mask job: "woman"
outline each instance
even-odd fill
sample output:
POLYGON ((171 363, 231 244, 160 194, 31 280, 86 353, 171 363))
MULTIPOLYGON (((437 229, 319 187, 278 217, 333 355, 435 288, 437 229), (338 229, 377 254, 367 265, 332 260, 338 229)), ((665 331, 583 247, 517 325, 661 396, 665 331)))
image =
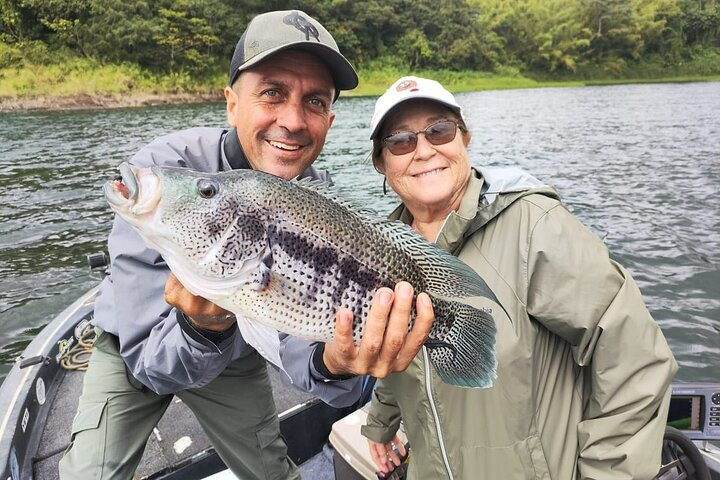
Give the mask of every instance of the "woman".
POLYGON ((419 234, 462 259, 486 280, 511 318, 500 308, 492 309, 497 328, 496 352, 499 366, 493 386, 486 389, 463 389, 442 383, 429 365, 423 348, 407 370, 379 380, 362 434, 368 438, 373 457, 381 473, 390 471, 404 452, 397 435, 401 419, 413 451, 407 476, 411 479, 651 479, 660 467, 660 451, 670 392, 669 384, 677 366, 662 334, 645 307, 640 292, 626 270, 609 258, 606 246, 565 209, 555 191, 516 169, 474 169, 466 153, 471 137, 455 98, 436 81, 404 76, 378 99, 371 125, 374 165, 403 202, 390 216, 412 226, 419 234))

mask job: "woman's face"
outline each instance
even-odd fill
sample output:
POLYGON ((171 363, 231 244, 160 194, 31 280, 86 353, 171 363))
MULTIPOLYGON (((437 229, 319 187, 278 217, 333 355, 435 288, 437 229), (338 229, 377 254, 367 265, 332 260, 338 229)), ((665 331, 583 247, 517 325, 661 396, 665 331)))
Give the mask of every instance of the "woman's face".
MULTIPOLYGON (((384 145, 382 149, 382 163, 379 167, 385 175, 390 186, 399 196, 416 219, 420 216, 426 221, 442 219, 459 207, 470 173, 470 164, 466 149, 471 137, 458 128, 454 139, 446 144, 434 145, 421 133, 417 135, 417 146, 413 151, 399 155, 394 154, 384 145)), ((405 102, 396 108, 385 120, 380 138, 384 138, 396 132, 405 131, 415 132, 422 131, 430 125, 443 120, 457 120, 457 116, 450 110, 442 105, 431 101, 418 100, 405 102)))

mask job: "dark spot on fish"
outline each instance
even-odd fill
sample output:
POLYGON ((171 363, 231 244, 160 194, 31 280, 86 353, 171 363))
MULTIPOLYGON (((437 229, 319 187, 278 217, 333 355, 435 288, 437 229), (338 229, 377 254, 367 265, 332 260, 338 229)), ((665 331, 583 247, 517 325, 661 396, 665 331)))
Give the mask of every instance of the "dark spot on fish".
POLYGON ((265 266, 269 269, 272 267, 273 263, 273 258, 271 253, 269 249, 268 252, 263 256, 262 261, 265 266))

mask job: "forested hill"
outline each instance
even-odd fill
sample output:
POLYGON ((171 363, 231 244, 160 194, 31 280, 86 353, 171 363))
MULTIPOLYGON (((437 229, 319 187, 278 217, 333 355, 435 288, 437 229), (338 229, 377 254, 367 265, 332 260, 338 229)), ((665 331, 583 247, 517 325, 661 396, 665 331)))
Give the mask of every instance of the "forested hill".
POLYGON ((48 65, 80 60, 86 65, 122 65, 150 75, 183 75, 201 79, 222 78, 237 40, 249 19, 261 11, 298 8, 320 20, 332 33, 343 51, 361 72, 390 68, 408 72, 431 70, 496 72, 505 75, 514 73, 540 79, 603 78, 627 76, 634 71, 651 75, 720 74, 720 0, 319 0, 313 1, 159 0, 0 0, 0 83, 3 71, 25 65, 48 65))

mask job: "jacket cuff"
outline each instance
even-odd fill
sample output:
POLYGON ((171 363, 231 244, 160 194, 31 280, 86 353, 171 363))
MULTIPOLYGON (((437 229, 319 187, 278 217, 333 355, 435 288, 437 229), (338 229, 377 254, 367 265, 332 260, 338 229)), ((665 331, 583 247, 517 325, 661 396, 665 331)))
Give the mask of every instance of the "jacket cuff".
POLYGON ((326 380, 337 381, 350 379, 356 375, 340 375, 331 373, 327 368, 323 360, 323 356, 325 345, 324 343, 319 343, 314 350, 312 358, 312 363, 315 371, 326 380))
POLYGON ((366 424, 361 426, 361 435, 370 440, 376 443, 384 444, 390 442, 394 437, 397 432, 393 432, 386 427, 375 426, 366 424))
POLYGON ((185 313, 176 308, 176 312, 177 321, 184 333, 194 340, 208 347, 222 350, 231 343, 231 341, 238 329, 237 322, 233 323, 227 330, 220 332, 201 328, 193 326, 185 313))

